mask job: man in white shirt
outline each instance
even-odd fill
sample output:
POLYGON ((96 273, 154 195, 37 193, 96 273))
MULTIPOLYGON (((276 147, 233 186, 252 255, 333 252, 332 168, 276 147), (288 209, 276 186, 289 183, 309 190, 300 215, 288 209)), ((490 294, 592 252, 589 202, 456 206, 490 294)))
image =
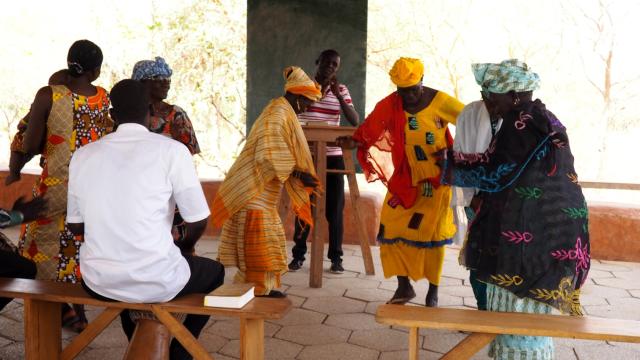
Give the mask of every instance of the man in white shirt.
MULTIPOLYGON (((221 264, 211 259, 191 255, 193 247, 204 231, 210 212, 189 151, 179 142, 148 131, 148 92, 142 83, 132 80, 123 80, 114 86, 110 96, 112 104, 111 115, 117 125, 117 131, 79 149, 74 154, 69 167, 67 222, 74 234, 84 234, 84 243, 80 251, 80 265, 82 273, 82 283, 88 293, 99 299, 144 303, 168 301, 176 297, 192 293, 208 293, 223 283, 224 269, 221 264), (186 224, 186 237, 179 243, 174 244, 171 232, 172 221, 176 203, 186 224)), ((183 324, 196 338, 208 320, 208 316, 188 315, 183 324)), ((170 350, 171 359, 192 359, 187 351, 174 338, 170 350)), ((135 326, 126 311, 121 316, 124 331, 130 340, 135 326)))
MULTIPOLYGON (((456 123, 456 134, 453 147, 454 151, 465 153, 484 153, 501 125, 501 119, 492 119, 484 101, 480 100, 467 104, 458 116, 456 123)), ((472 221, 479 200, 477 188, 469 188, 453 187, 451 204, 454 209, 454 218, 457 228, 454 243, 461 245, 465 240, 469 221, 472 221)), ((470 282, 472 286, 479 310, 486 310, 486 285, 476 279, 475 270, 470 270, 470 282)), ((459 258, 460 264, 464 266, 464 247, 459 258)))

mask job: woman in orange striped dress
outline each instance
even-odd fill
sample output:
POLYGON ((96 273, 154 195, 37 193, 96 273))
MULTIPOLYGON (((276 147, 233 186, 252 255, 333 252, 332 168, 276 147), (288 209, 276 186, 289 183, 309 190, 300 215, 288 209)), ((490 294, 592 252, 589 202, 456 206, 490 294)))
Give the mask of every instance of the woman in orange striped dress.
POLYGON ((284 230, 278 212, 279 195, 283 185, 287 191, 296 214, 302 221, 311 225, 312 221, 309 196, 317 186, 318 182, 307 143, 296 115, 305 111, 307 107, 321 97, 319 87, 299 67, 288 67, 283 71, 286 82, 284 96, 272 100, 257 119, 250 132, 243 150, 229 171, 217 194, 212 207, 214 225, 222 226, 221 241, 218 252, 219 260, 226 267, 238 267, 234 281, 240 283, 255 283, 255 296, 284 297, 283 293, 273 289, 280 286, 280 275, 287 271, 287 262, 284 230))

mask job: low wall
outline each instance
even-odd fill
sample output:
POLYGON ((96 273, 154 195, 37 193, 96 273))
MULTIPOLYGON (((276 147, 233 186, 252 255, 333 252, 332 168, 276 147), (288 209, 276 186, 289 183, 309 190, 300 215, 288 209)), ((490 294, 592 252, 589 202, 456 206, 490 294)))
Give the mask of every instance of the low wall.
MULTIPOLYGON (((38 176, 30 174, 23 174, 20 181, 9 186, 4 186, 4 180, 7 174, 7 171, 0 171, 0 207, 7 209, 11 207, 14 201, 20 196, 28 196, 31 194, 33 185, 36 181, 38 176)), ((361 202, 361 208, 373 210, 362 211, 362 216, 366 224, 368 230, 370 243, 374 245, 379 222, 379 204, 382 198, 373 192, 362 191, 361 202)), ((352 215, 349 195, 347 192, 345 202, 345 209, 344 213, 345 219, 344 243, 351 244, 359 244, 356 229, 352 215)), ((213 180, 205 180, 201 182, 209 206, 211 209, 216 192, 222 182, 213 180)), ((288 239, 292 239, 293 234, 294 220, 293 214, 289 214, 285 222, 285 228, 288 239)), ((219 236, 221 229, 216 227, 210 222, 205 232, 205 235, 212 236, 219 236)))
MULTIPOLYGON (((592 259, 640 262, 640 206, 622 204, 600 203, 589 203, 589 221, 592 259)), ((360 211, 365 222, 371 244, 375 244, 375 238, 378 228, 382 195, 374 192, 362 191, 360 211)), ((29 195, 37 177, 35 175, 23 174, 21 181, 8 187, 3 186, 7 171, 0 171, 0 207, 9 208, 20 195, 29 195)), ((347 191, 344 215, 344 244, 359 244, 355 225, 351 211, 350 198, 347 191)), ((221 182, 212 180, 202 182, 203 189, 210 207, 221 182)), ((288 239, 292 239, 293 227, 293 215, 289 214, 285 222, 285 227, 288 239)), ((215 227, 210 222, 205 234, 211 236, 218 236, 221 230, 215 227)))

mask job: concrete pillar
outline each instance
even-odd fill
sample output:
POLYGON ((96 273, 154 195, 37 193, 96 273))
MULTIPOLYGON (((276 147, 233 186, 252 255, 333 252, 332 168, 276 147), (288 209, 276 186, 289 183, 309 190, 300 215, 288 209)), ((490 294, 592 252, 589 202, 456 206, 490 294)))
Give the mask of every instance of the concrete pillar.
POLYGON ((247 129, 248 131, 266 104, 272 99, 282 95, 284 82, 282 75, 283 68, 290 65, 301 66, 312 78, 315 73, 315 59, 323 49, 333 48, 341 54, 341 66, 338 79, 349 88, 356 109, 363 119, 365 104, 367 23, 367 0, 288 0, 248 0, 247 53, 247 129))

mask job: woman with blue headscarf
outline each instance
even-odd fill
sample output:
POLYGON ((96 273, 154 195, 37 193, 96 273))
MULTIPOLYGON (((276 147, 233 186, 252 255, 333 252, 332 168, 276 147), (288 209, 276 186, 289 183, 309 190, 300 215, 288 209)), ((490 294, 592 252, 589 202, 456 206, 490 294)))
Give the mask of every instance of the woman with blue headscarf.
POLYGON ((177 105, 172 105, 166 102, 171 83, 172 70, 162 57, 156 57, 155 60, 146 60, 138 61, 134 66, 132 75, 132 79, 140 81, 148 86, 151 100, 150 109, 150 131, 168 136, 184 144, 188 148, 192 155, 200 153, 199 145, 191 122, 185 111, 177 105))
MULTIPOLYGON (((590 251, 586 203, 577 179, 565 127, 545 106, 540 100, 533 100, 531 93, 539 87, 539 77, 523 62, 514 59, 495 64, 474 64, 472 68, 477 82, 482 88, 483 99, 490 113, 504 121, 484 153, 470 154, 448 151, 443 162, 443 182, 458 186, 480 188, 481 205, 470 227, 468 238, 463 254, 467 267, 477 272, 478 279, 487 284, 487 307, 491 311, 539 313, 550 313, 553 307, 566 314, 582 315, 579 299, 580 289, 586 278, 590 265, 590 251)), ((554 359, 552 338, 500 335, 491 343, 489 355, 497 359, 554 359)))
MULTIPOLYGON (((162 57, 156 57, 155 60, 146 60, 138 61, 134 66, 131 79, 140 81, 148 87, 151 101, 149 108, 149 131, 170 137, 182 143, 188 148, 192 155, 200 153, 199 145, 191 122, 185 111, 179 106, 170 104, 165 101, 168 95, 171 83, 172 70, 162 57)), ((185 228, 184 221, 177 210, 174 219, 174 226, 172 230, 174 241, 179 242, 184 236, 185 228)))

